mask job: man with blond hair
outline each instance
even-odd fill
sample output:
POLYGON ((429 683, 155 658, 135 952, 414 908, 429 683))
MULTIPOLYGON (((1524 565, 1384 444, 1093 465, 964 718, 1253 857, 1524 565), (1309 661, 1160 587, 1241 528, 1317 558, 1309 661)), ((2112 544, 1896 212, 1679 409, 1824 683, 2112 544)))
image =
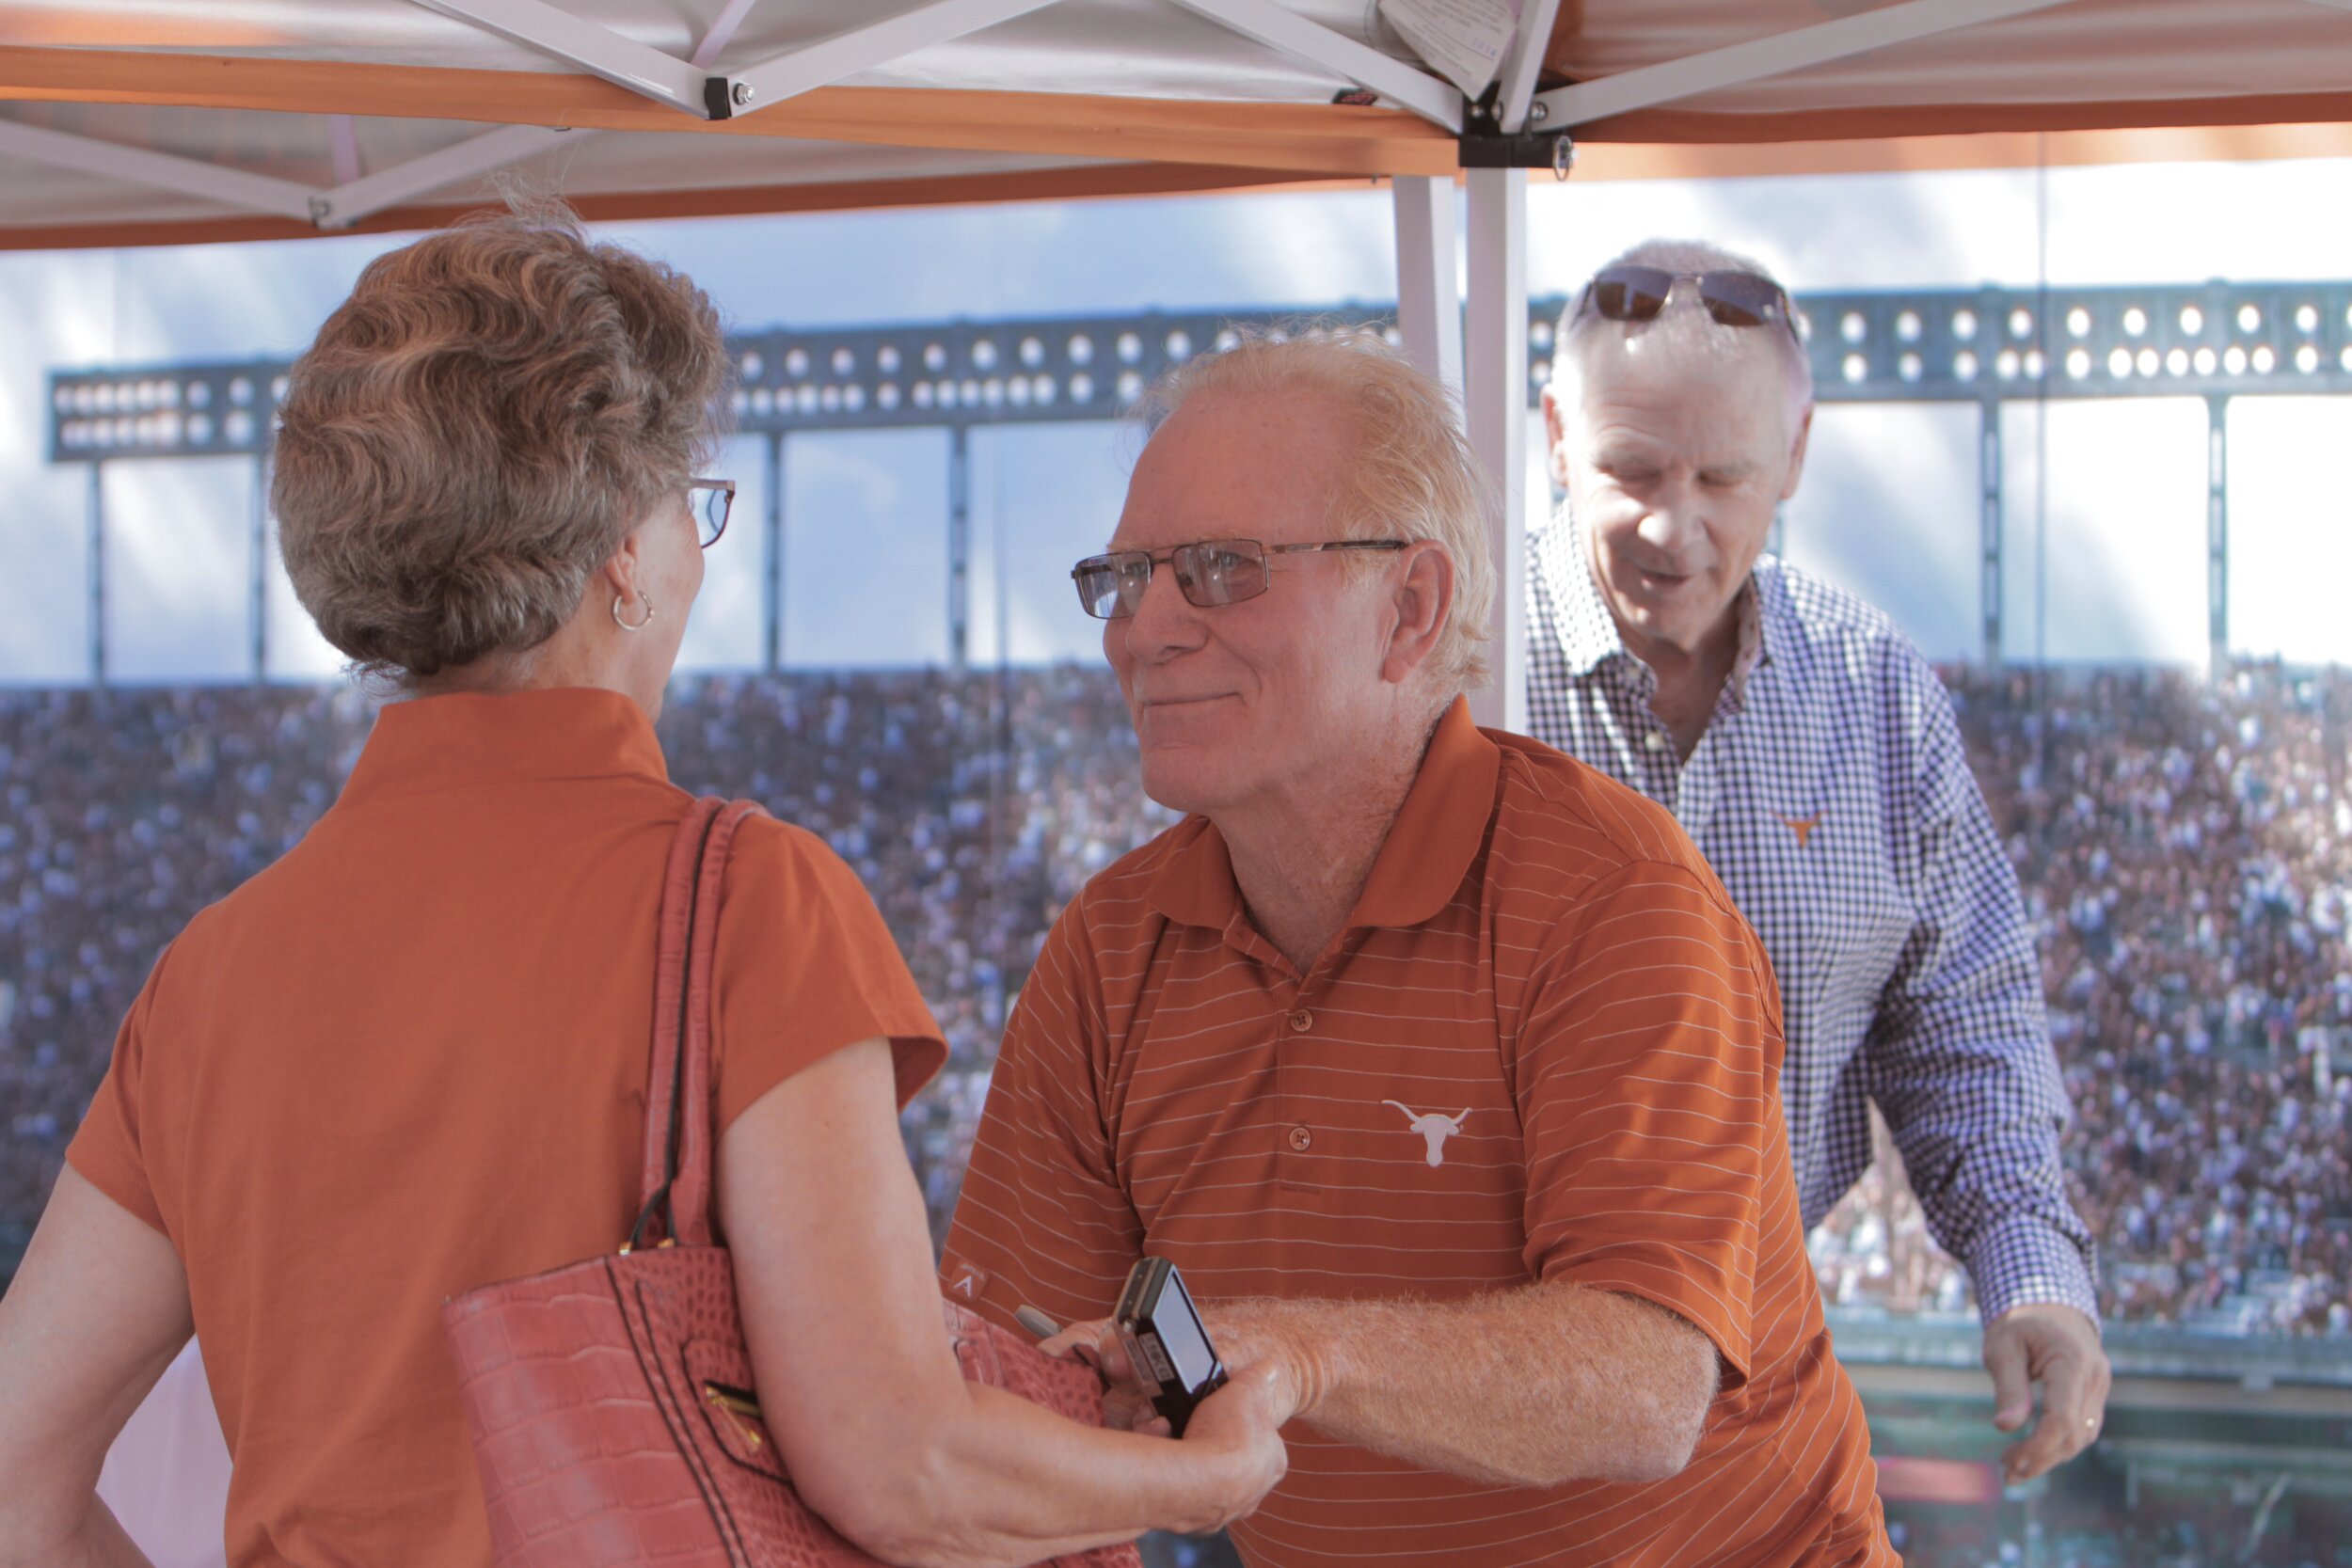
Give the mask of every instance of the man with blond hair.
POLYGON ((2010 1481, 2026 1481, 2079 1452, 2098 1433, 2110 1376, 2096 1325, 2090 1236, 2067 1197, 2058 1142, 2066 1101, 2044 1023, 2039 969, 2016 882, 1970 772, 1948 696, 1924 659, 1884 615, 1763 551, 1777 506, 1796 492, 1812 419, 1811 370, 1784 289, 1754 261, 1708 245, 1650 241, 1599 270, 1563 323, 1544 407, 1564 512, 1531 542, 1529 709, 1533 733, 1674 812, 1761 937, 1785 996, 1788 1059, 1780 1085, 1805 1228, 1818 1224, 1870 1163, 1870 1104, 1882 1109, 1934 1236, 1974 1277, 1999 1428, 2023 1429, 2042 1385, 2042 1416, 2004 1456, 2010 1481))
POLYGON ((1186 818, 1093 879, 1054 927, 1011 1019, 944 1265, 946 1291, 1008 1324, 1025 1305, 1073 1323, 1062 1344, 1095 1343, 1132 1263, 1147 1253, 1180 1264, 1229 1365, 1270 1362, 1292 1409, 1290 1475, 1234 1539, 1253 1566, 1328 1562, 1891 1564, 1860 1405, 1832 1354, 1804 1247, 1773 1085, 1781 1047, 1772 978, 1753 935, 1668 813, 1540 744, 1474 726, 1461 692, 1486 676, 1480 642, 1493 592, 1482 483, 1440 390, 1374 340, 1256 341, 1184 368, 1163 386, 1110 548, 1073 571, 1136 721, 1145 791, 1186 818))

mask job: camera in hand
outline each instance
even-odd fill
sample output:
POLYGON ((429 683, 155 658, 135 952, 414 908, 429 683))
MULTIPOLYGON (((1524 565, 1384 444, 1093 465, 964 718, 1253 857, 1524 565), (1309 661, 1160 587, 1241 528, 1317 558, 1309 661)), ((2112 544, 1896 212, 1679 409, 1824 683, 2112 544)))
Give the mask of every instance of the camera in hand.
POLYGON ((1147 1256, 1133 1267, 1114 1313, 1116 1326, 1138 1381, 1151 1395, 1155 1410, 1168 1419, 1174 1434, 1181 1436, 1195 1406, 1226 1383, 1227 1375, 1174 1263, 1147 1256))

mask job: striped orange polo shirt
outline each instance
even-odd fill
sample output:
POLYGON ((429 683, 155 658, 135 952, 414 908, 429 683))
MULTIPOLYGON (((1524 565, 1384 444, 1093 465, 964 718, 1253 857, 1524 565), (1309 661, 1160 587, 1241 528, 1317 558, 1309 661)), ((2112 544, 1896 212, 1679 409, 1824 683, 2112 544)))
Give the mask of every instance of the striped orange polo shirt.
POLYGON ((1094 878, 1054 927, 1010 1022, 943 1267, 946 1290, 1005 1323, 1024 1302, 1065 1321, 1106 1316, 1132 1261, 1145 1251, 1177 1261, 1198 1297, 1443 1299, 1558 1279, 1657 1302, 1706 1332, 1721 1354, 1722 1387, 1692 1461, 1667 1481, 1518 1489, 1422 1470, 1293 1424, 1289 1477, 1232 1535, 1252 1565, 1803 1564, 1891 1564, 1862 1407, 1832 1352, 1804 1242, 1776 1089, 1783 1048, 1778 994, 1759 944, 1693 847, 1664 810, 1536 741, 1476 727, 1460 701, 1444 717, 1340 941, 1303 975, 1253 927, 1215 826, 1191 816, 1094 878))

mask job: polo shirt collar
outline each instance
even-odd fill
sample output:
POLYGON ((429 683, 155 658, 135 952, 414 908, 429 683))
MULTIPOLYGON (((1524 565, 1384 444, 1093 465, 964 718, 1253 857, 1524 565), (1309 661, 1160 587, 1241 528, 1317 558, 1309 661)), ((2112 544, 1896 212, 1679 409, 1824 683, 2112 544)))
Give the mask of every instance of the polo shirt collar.
POLYGON ((1418 775, 1392 824, 1348 924, 1362 927, 1406 927, 1422 924, 1445 908, 1460 888, 1485 841, 1495 808, 1502 751, 1472 721, 1467 697, 1456 697, 1434 730, 1418 775))
MULTIPOLYGON (((1415 778, 1387 834, 1347 927, 1407 927, 1426 922, 1453 900, 1483 846, 1494 809, 1502 750, 1474 724, 1467 699, 1458 696, 1438 721, 1415 778)), ((1244 919, 1242 899, 1232 867, 1230 848, 1214 824, 1197 816, 1176 829, 1181 840, 1150 886, 1148 897, 1162 913, 1181 924, 1231 930, 1244 919)))
MULTIPOLYGON (((1588 676, 1614 658, 1629 667, 1640 667, 1640 660, 1627 646, 1595 579, 1589 548, 1581 531, 1564 502, 1541 539, 1538 562, 1557 605, 1556 638, 1570 676, 1588 676)), ((1776 578, 1776 558, 1762 555, 1733 603, 1738 620, 1739 646, 1728 686, 1735 705, 1744 700, 1746 681, 1757 667, 1772 662, 1778 644, 1788 640, 1788 628, 1772 624, 1785 618, 1788 607, 1767 589, 1767 578, 1776 578)))
POLYGON ((384 707, 340 798, 346 804, 408 794, 496 784, 628 777, 667 783, 666 765, 652 723, 639 705, 618 692, 591 688, 561 688, 497 694, 462 693, 408 699, 384 707))

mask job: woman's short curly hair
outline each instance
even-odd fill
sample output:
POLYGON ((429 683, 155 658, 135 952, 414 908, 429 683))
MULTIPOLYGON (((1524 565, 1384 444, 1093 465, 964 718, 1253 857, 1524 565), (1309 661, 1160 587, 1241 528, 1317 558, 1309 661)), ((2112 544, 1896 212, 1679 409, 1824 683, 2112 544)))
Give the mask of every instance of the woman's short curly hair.
POLYGON ((566 211, 473 219, 373 260, 293 370, 276 440, 272 500, 294 592, 326 638, 365 673, 404 687, 490 656, 522 654, 547 641, 578 609, 590 578, 662 495, 679 492, 707 457, 730 363, 712 302, 685 275, 612 245, 593 243, 566 211))

